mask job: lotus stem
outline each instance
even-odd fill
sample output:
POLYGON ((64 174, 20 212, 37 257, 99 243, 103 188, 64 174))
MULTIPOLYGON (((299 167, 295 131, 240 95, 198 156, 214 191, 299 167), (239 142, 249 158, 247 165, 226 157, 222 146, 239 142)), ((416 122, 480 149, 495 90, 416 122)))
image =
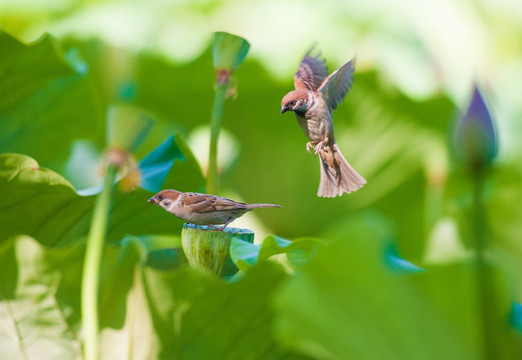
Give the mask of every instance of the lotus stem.
POLYGON ((230 77, 242 62, 247 55, 250 45, 246 40, 238 36, 224 32, 214 32, 212 38, 212 48, 213 64, 216 71, 216 92, 212 111, 210 127, 210 141, 207 174, 206 192, 210 194, 217 194, 218 186, 217 162, 218 140, 222 122, 222 118, 229 80, 230 77))
POLYGON ((228 82, 222 84, 218 83, 214 100, 211 118, 210 131, 210 137, 209 158, 207 174, 206 192, 210 194, 217 194, 218 177, 217 176, 217 162, 218 140, 222 123, 222 119, 228 84, 228 82))
POLYGON ((110 209, 113 185, 118 171, 118 167, 114 165, 108 165, 102 192, 97 197, 87 241, 86 248, 86 254, 83 272, 81 301, 83 331, 85 337, 84 350, 84 360, 94 360, 99 359, 99 317, 98 310, 100 269, 103 247, 107 226, 108 217, 110 209))
POLYGON ((472 179, 473 183, 473 213, 474 243, 476 255, 476 268, 478 299, 479 313, 482 324, 482 328, 484 352, 484 358, 490 360, 495 359, 495 340, 494 326, 495 322, 493 309, 496 309, 495 293, 493 285, 492 275, 485 257, 485 252, 487 248, 484 225, 485 223, 485 218, 482 200, 485 175, 483 171, 476 171, 472 179))

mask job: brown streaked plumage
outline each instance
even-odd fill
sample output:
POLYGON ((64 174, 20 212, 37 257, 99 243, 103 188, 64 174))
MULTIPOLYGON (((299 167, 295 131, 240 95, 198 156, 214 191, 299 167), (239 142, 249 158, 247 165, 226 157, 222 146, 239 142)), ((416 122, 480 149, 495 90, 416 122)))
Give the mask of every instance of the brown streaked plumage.
POLYGON ((213 195, 190 192, 185 193, 170 189, 161 191, 147 201, 160 206, 177 217, 187 222, 198 225, 216 225, 225 224, 218 230, 223 230, 228 224, 252 209, 266 207, 281 207, 280 205, 270 204, 249 204, 238 202, 225 198, 213 195))
POLYGON ((287 111, 293 111, 302 130, 310 140, 306 146, 308 152, 312 147, 316 155, 319 154, 320 159, 321 177, 317 195, 321 197, 333 197, 357 190, 365 184, 366 180, 355 171, 345 159, 341 153, 335 141, 332 117, 332 113, 342 101, 351 87, 355 60, 353 59, 329 75, 324 60, 320 55, 311 56, 312 48, 304 57, 294 77, 295 90, 290 92, 283 97, 282 102, 281 114, 287 111))

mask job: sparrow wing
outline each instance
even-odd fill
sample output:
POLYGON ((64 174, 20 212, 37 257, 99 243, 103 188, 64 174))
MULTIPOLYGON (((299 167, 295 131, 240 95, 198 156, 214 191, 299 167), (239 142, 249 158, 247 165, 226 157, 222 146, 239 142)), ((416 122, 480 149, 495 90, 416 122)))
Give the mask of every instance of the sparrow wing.
POLYGON ((352 77, 355 67, 355 57, 325 79, 318 90, 329 107, 330 109, 334 110, 342 101, 348 92, 352 85, 352 77))
POLYGON ((183 199, 183 205, 191 208, 192 211, 200 213, 216 211, 230 210, 237 209, 246 208, 246 204, 236 202, 232 200, 212 195, 203 194, 195 193, 185 193, 185 197, 183 199))
POLYGON ((315 91, 323 82, 328 75, 328 70, 325 63, 325 59, 322 58, 320 53, 315 56, 310 55, 315 48, 311 48, 307 53, 303 59, 294 77, 294 83, 296 90, 315 91))

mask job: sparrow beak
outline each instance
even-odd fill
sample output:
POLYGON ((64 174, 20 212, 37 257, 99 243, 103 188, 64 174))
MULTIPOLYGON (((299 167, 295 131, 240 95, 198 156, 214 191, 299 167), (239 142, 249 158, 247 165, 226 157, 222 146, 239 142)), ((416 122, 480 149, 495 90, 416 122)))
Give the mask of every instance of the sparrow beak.
POLYGON ((283 106, 281 109, 280 115, 281 114, 282 114, 289 110, 287 107, 283 106))
POLYGON ((157 203, 157 201, 155 197, 150 197, 152 198, 148 199, 148 202, 151 203, 157 203))

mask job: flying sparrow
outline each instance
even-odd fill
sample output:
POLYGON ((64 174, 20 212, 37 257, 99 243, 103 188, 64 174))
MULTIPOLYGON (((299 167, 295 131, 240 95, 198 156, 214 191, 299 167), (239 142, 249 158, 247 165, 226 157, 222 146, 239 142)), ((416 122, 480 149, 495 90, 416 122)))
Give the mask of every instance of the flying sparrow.
POLYGON ((283 97, 282 102, 281 114, 287 111, 294 111, 298 122, 304 132, 310 140, 306 145, 307 152, 313 147, 315 155, 319 154, 320 159, 321 177, 317 195, 321 197, 333 197, 354 191, 361 188, 367 181, 355 171, 345 159, 341 153, 335 141, 332 117, 332 111, 336 109, 348 92, 352 84, 352 75, 354 71, 355 58, 351 60, 330 75, 325 64, 325 60, 321 58, 320 54, 315 57, 311 56, 312 49, 304 57, 294 78, 295 90, 290 92, 283 97))
POLYGON ((280 205, 270 204, 249 204, 238 202, 225 198, 213 195, 189 192, 185 193, 174 190, 163 190, 148 200, 148 202, 155 203, 182 220, 197 225, 210 225, 215 228, 213 225, 224 224, 224 226, 218 230, 224 230, 228 224, 252 209, 266 207, 281 207, 280 205))

